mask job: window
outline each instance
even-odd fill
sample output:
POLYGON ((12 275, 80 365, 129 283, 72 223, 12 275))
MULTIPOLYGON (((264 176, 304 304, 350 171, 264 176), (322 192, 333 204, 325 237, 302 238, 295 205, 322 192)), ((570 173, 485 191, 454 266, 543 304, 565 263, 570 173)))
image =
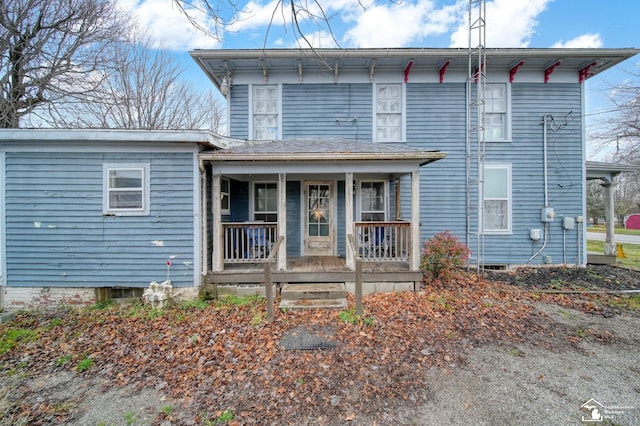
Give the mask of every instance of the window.
POLYGON ((483 213, 484 231, 490 233, 511 233, 511 165, 485 165, 484 174, 484 183, 483 187, 484 199, 483 213))
POLYGON ((150 196, 149 181, 149 164, 105 164, 103 167, 103 213, 108 214, 131 215, 149 215, 150 196))
POLYGON ((508 124, 508 117, 507 86, 504 84, 486 84, 485 89, 485 100, 484 123, 485 140, 490 141, 503 141, 509 139, 508 124))
POLYGON ((221 212, 225 214, 230 214, 230 180, 224 177, 220 179, 220 185, 221 207, 221 212))
POLYGON ((254 183, 254 220, 258 221, 273 222, 277 221, 278 192, 276 183, 254 183))
POLYGON ((361 221, 385 221, 385 185, 384 181, 363 181, 360 186, 361 214, 361 221))
POLYGON ((253 86, 252 110, 253 116, 253 138, 256 140, 273 140, 278 138, 278 85, 260 85, 258 86, 253 86))
POLYGON ((402 84, 378 84, 374 86, 375 88, 375 112, 376 110, 374 135, 375 141, 402 141, 402 126, 403 122, 402 111, 402 84))

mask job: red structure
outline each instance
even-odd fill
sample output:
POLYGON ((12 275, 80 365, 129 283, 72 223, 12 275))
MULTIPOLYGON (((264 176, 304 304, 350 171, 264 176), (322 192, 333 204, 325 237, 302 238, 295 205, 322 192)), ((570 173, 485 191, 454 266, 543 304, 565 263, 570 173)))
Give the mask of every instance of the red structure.
POLYGON ((631 214, 626 216, 624 221, 625 229, 631 229, 640 230, 640 213, 634 213, 636 214, 631 214))

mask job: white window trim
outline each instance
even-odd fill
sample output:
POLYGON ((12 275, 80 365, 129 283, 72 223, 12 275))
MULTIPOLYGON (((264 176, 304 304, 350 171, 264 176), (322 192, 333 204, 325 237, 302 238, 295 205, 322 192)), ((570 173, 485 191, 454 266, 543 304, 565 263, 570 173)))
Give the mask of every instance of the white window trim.
POLYGON ((372 84, 372 139, 375 142, 389 143, 390 142, 406 142, 406 117, 407 113, 406 106, 406 83, 390 82, 377 82, 372 84), (377 138, 377 85, 392 85, 397 84, 401 86, 401 134, 398 141, 379 141, 377 138))
POLYGON ((484 169, 506 169, 507 173, 508 183, 507 181, 508 201, 507 206, 508 210, 507 229, 501 230, 495 230, 493 229, 489 230, 485 229, 484 212, 484 204, 485 198, 483 189, 482 198, 481 210, 483 217, 482 226, 483 224, 483 233, 486 235, 512 235, 512 203, 513 199, 512 186, 512 165, 509 163, 485 163, 484 169))
POLYGON ((132 216, 148 216, 150 213, 150 163, 105 163, 103 166, 103 215, 132 216), (131 170, 129 169, 142 170, 142 208, 130 209, 131 208, 124 209, 110 208, 109 203, 109 172, 112 170, 131 170))
MULTIPOLYGON (((383 205, 384 211, 384 221, 388 221, 389 203, 389 186, 387 180, 373 179, 364 179, 357 181, 357 185, 358 191, 356 199, 356 214, 360 221, 363 221, 362 216, 363 212, 362 203, 362 183, 377 182, 383 183, 384 189, 383 205)), ((365 212, 368 213, 369 211, 365 212)))
POLYGON ((221 177, 221 183, 220 187, 221 187, 220 193, 221 211, 222 214, 230 214, 231 210, 231 197, 230 199, 231 187, 230 189, 231 184, 230 179, 225 177, 221 177), (223 207, 222 209, 222 200, 223 196, 226 196, 228 200, 228 208, 224 209, 223 207), (227 186, 228 192, 226 192, 222 191, 222 181, 226 181, 227 182, 227 186))
POLYGON ((485 138, 485 142, 495 142, 499 143, 510 142, 512 141, 512 106, 511 87, 511 83, 492 83, 490 82, 485 84, 488 86, 502 85, 505 86, 506 107, 505 118, 506 121, 505 126, 505 133, 504 138, 499 139, 485 138))
POLYGON ((274 214, 278 215, 278 211, 255 211, 255 186, 259 184, 275 184, 278 190, 278 181, 266 180, 264 181, 252 181, 250 187, 250 209, 251 215, 250 213, 251 220, 255 220, 255 214, 274 214))
POLYGON ((277 86, 277 100, 276 104, 277 122, 277 126, 276 139, 278 140, 282 139, 282 84, 273 84, 266 83, 262 84, 249 84, 248 103, 249 110, 248 125, 248 140, 255 140, 254 135, 254 129, 253 96, 254 86, 277 86))

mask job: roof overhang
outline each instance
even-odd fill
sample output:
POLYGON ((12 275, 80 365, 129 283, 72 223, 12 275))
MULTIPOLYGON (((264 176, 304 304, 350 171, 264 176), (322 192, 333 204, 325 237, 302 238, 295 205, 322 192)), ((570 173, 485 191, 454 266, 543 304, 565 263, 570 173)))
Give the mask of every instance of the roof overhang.
POLYGON ((226 137, 208 131, 186 130, 133 130, 111 129, 0 129, 0 143, 5 142, 37 143, 48 142, 114 142, 151 144, 152 143, 195 143, 206 149, 222 149, 240 145, 244 142, 235 139, 226 137))
MULTIPOLYGON (((469 52, 467 48, 394 48, 390 49, 226 49, 194 50, 189 53, 220 91, 224 79, 231 80, 235 73, 263 73, 266 79, 270 73, 284 71, 299 73, 301 81, 305 73, 331 71, 337 74, 352 71, 365 72, 370 75, 384 69, 403 70, 432 69, 436 74, 445 66, 450 70, 468 70, 469 52)), ((486 50, 486 57, 491 69, 510 71, 517 69, 522 71, 533 70, 542 73, 556 67, 576 73, 576 81, 581 81, 606 70, 639 53, 639 49, 631 48, 605 49, 577 49, 555 48, 536 49, 524 48, 495 48, 486 50)))
POLYGON ((606 181, 606 183, 610 183, 617 175, 627 172, 635 172, 640 171, 640 166, 592 161, 587 161, 586 164, 587 180, 601 179, 606 181))
POLYGON ((200 160, 215 162, 272 163, 339 163, 362 162, 400 162, 409 163, 421 166, 445 158, 448 153, 437 151, 425 151, 412 148, 400 143, 376 143, 364 142, 346 139, 326 138, 303 138, 287 140, 260 142, 247 141, 244 145, 228 149, 200 153, 200 160))

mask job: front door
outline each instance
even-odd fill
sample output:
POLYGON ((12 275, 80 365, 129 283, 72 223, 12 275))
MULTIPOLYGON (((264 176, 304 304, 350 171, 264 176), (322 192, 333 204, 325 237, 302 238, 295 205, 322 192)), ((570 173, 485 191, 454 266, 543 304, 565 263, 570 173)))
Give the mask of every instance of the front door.
POLYGON ((334 240, 335 236, 333 214, 333 210, 334 199, 332 182, 323 181, 321 182, 305 182, 305 210, 305 235, 304 242, 306 256, 330 256, 334 255, 334 240))

